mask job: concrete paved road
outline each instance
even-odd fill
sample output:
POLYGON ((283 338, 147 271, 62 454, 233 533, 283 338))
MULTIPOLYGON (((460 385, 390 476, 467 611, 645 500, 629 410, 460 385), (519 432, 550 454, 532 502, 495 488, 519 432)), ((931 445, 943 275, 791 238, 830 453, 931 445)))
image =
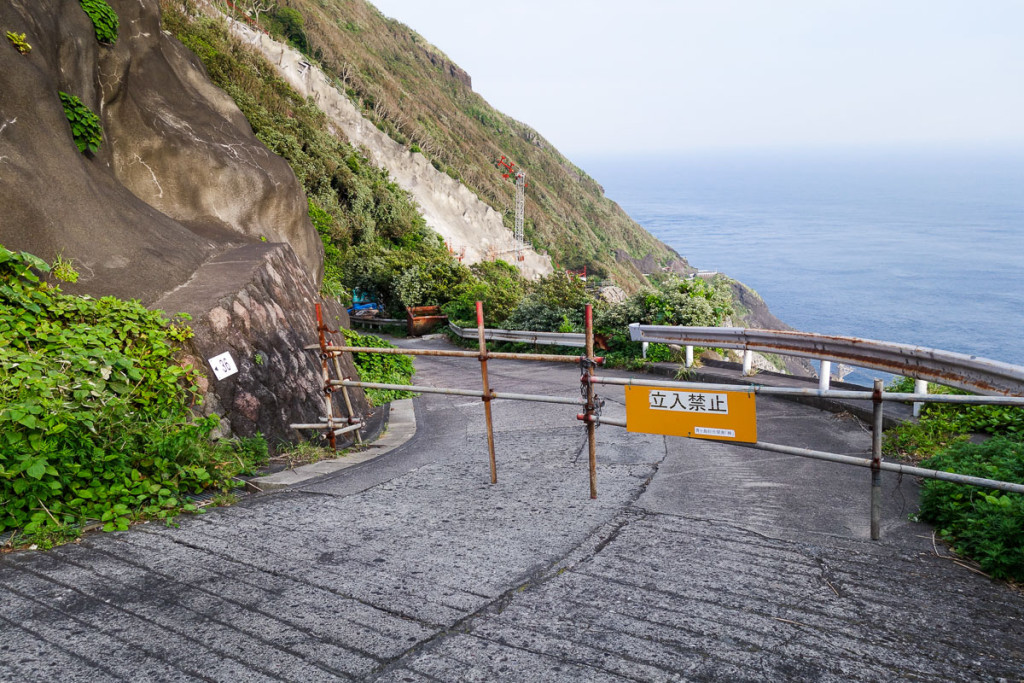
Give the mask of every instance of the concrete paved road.
MULTIPOLYGON (((499 483, 490 486, 482 406, 472 399, 426 395, 416 401, 419 431, 406 445, 382 457, 290 491, 254 497, 237 506, 180 519, 180 529, 147 524, 123 533, 91 535, 80 545, 0 558, 0 679, 16 681, 185 680, 517 680, 1024 680, 1024 598, 934 553, 930 529, 906 520, 914 509, 916 483, 886 478, 883 542, 868 541, 868 471, 719 444, 633 434, 608 426, 599 429, 599 499, 589 500, 585 434, 570 406, 495 402, 499 483)), ((869 450, 869 436, 857 421, 759 398, 761 439, 859 455, 869 450)), ((573 396, 579 388, 576 368, 494 361, 490 368, 494 389, 573 396)), ((424 359, 418 361, 418 383, 476 388, 480 380, 476 361, 424 359)), ((606 414, 622 417, 622 390, 608 387, 606 414)))

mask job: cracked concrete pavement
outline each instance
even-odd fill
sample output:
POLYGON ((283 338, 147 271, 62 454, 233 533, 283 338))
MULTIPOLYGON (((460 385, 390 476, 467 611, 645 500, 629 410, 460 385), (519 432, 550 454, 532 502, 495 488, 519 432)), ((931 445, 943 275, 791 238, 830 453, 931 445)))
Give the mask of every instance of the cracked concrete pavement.
MULTIPOLYGON (((916 482, 885 476, 883 541, 868 541, 869 472, 714 442, 635 434, 608 425, 598 430, 598 500, 589 500, 585 433, 570 405, 494 402, 499 484, 490 486, 482 403, 464 397, 424 395, 414 401, 418 426, 415 437, 381 458, 200 516, 179 518, 178 529, 148 523, 123 533, 90 535, 79 545, 0 558, 0 681, 160 680, 593 681, 748 680, 1024 680, 1024 597, 935 553, 930 527, 907 521, 916 504, 916 482)), ((870 434, 854 419, 760 397, 759 434, 768 441, 862 455, 869 450, 870 434)), ((575 367, 493 361, 490 383, 497 390, 577 396, 579 372, 575 367)), ((464 359, 419 358, 417 383, 444 386, 479 387, 478 362, 464 359)), ((602 387, 608 416, 624 416, 621 388, 602 387)))

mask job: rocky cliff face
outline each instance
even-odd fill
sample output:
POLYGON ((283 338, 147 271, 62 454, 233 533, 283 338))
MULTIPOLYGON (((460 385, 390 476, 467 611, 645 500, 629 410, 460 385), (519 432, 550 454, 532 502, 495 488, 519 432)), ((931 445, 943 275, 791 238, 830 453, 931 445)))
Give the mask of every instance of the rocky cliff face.
POLYGON ((60 253, 73 260, 83 277, 68 290, 141 299, 146 304, 187 280, 200 264, 222 250, 261 238, 291 244, 308 272, 318 281, 322 260, 320 242, 309 221, 302 191, 289 167, 255 139, 247 122, 227 95, 210 84, 196 58, 181 45, 161 32, 157 0, 110 0, 120 20, 119 36, 113 46, 98 43, 91 21, 78 4, 56 0, 11 0, 0 4, 0 27, 24 34, 34 49, 24 56, 5 41, 0 50, 0 206, 0 241, 10 248, 30 250, 49 260, 60 253), (57 91, 77 95, 101 120, 105 140, 95 155, 83 155, 76 147, 57 91))
MULTIPOLYGON (((109 0, 121 25, 114 45, 98 44, 92 22, 77 3, 64 0, 6 0, 0 3, 0 30, 24 33, 33 50, 25 56, 0 37, 0 242, 9 248, 30 251, 50 261, 60 254, 82 273, 78 283, 63 286, 68 292, 136 299, 169 313, 186 312, 193 316, 192 364, 204 371, 205 410, 218 412, 232 432, 245 436, 259 431, 274 441, 296 437, 287 424, 318 422, 324 408, 319 359, 301 349, 318 338, 313 313, 322 272, 322 245, 308 218, 304 193, 287 163, 263 147, 230 97, 211 84, 195 56, 161 31, 158 0, 109 0), (95 154, 82 155, 75 143, 58 92, 76 95, 101 119, 104 141, 95 154), (207 360, 224 352, 232 354, 240 372, 222 381, 215 380, 207 360)), ((348 325, 344 311, 335 305, 327 324, 348 325)), ((352 392, 358 414, 369 411, 361 391, 352 392)), ((352 377, 355 369, 346 361, 344 371, 352 377)))
MULTIPOLYGON (((194 338, 190 342, 191 357, 187 361, 206 370, 200 384, 205 399, 203 412, 220 414, 224 430, 244 437, 261 433, 272 443, 294 440, 299 435, 288 426, 292 423, 319 423, 324 412, 322 370, 318 352, 303 350, 318 341, 315 305, 320 301, 324 309, 324 322, 329 328, 349 327, 348 315, 339 303, 321 302, 292 250, 286 244, 256 243, 225 252, 205 263, 187 283, 159 299, 153 306, 162 310, 186 312, 193 317, 194 338), (239 372, 219 380, 209 369, 207 359, 228 353, 239 372)), ((351 391, 355 417, 369 419, 373 413, 360 391, 351 391)), ((349 356, 341 358, 342 370, 347 378, 357 377, 349 356)), ((334 396, 334 416, 349 417, 340 396, 334 396)), ((341 448, 353 440, 351 433, 341 438, 341 448)), ((344 342, 335 336, 333 343, 344 342)))

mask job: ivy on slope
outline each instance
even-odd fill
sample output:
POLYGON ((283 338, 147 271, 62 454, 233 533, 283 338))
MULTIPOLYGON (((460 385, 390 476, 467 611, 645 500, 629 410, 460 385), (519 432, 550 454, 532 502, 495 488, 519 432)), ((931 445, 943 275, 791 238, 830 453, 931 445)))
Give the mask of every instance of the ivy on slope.
POLYGON ((37 257, 0 247, 0 533, 14 528, 43 543, 76 535, 80 526, 91 520, 101 520, 104 530, 125 529, 136 518, 164 518, 193 508, 184 495, 234 485, 232 477, 266 455, 265 443, 247 443, 240 455, 228 444, 214 446, 207 438, 217 423, 216 417, 194 420, 189 408, 199 399, 191 370, 178 366, 174 357, 179 344, 192 334, 188 327, 171 323, 134 301, 66 295, 38 276, 51 268, 37 257))

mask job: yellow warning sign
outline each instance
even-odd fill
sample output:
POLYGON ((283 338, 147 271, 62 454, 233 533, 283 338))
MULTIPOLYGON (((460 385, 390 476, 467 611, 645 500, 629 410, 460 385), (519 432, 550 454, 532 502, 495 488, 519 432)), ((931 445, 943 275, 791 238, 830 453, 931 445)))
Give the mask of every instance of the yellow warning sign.
POLYGON ((625 386, 627 431, 688 437, 753 443, 757 441, 755 395, 751 392, 706 391, 694 390, 673 390, 655 387, 625 386))

